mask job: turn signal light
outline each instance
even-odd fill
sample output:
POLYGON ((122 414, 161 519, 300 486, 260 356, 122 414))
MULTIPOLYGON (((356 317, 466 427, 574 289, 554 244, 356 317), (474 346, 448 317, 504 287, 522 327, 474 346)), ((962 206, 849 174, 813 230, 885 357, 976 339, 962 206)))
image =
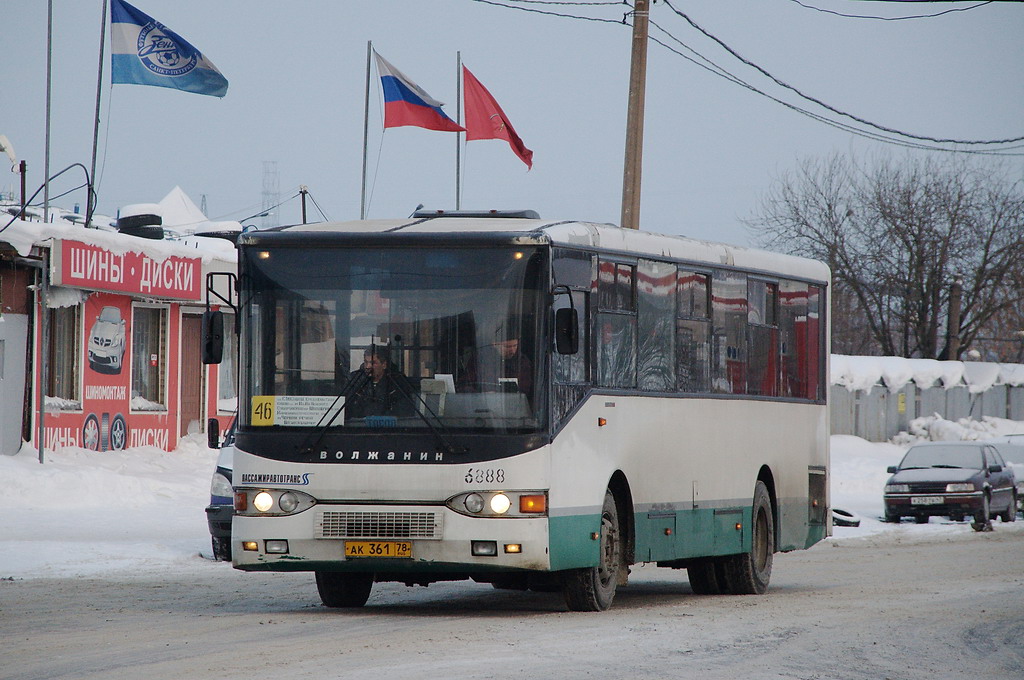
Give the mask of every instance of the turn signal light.
POLYGON ((546 512, 546 496, 542 494, 536 495, 523 495, 519 497, 519 511, 522 513, 542 513, 546 512))
POLYGON ((247 492, 235 492, 234 497, 234 510, 237 512, 245 512, 248 507, 247 492))

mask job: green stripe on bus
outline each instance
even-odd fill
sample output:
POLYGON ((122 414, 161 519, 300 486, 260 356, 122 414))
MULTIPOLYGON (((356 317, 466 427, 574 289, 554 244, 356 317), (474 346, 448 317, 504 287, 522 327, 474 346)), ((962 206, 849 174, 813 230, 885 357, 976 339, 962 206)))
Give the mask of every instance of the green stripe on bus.
MULTIPOLYGON (((634 562, 656 562, 749 552, 752 544, 752 508, 735 507, 656 512, 639 512, 634 515, 635 541, 634 562)), ((553 516, 549 521, 551 570, 597 566, 599 542, 592 537, 600 528, 600 515, 553 516)), ((825 526, 807 525, 805 504, 799 508, 793 507, 782 514, 789 520, 784 530, 790 540, 781 541, 777 549, 786 550, 809 547, 824 537, 825 526), (798 527, 792 520, 799 510, 802 517, 798 527)))

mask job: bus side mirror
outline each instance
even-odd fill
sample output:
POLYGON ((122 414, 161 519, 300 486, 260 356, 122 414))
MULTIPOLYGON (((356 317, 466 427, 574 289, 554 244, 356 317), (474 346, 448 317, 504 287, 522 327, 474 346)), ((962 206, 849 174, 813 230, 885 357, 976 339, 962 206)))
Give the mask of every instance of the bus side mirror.
POLYGON ((575 354, 579 351, 578 312, 572 308, 560 308, 555 311, 555 338, 556 350, 559 354, 568 355, 575 354))
POLYGON ((220 440, 219 421, 215 418, 210 418, 207 425, 208 447, 212 449, 220 449, 220 440))
POLYGON ((219 311, 208 311, 203 314, 202 321, 202 363, 207 364, 218 364, 222 362, 224 340, 223 333, 224 314, 219 311))

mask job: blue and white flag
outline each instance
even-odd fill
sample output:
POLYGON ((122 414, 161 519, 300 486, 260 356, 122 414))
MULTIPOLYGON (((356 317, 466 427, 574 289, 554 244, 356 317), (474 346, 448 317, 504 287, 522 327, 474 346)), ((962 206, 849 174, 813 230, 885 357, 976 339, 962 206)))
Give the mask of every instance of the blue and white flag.
POLYGON ((167 87, 200 94, 222 97, 227 93, 228 82, 214 65, 202 53, 176 33, 123 0, 111 0, 111 55, 113 84, 134 84, 167 87))

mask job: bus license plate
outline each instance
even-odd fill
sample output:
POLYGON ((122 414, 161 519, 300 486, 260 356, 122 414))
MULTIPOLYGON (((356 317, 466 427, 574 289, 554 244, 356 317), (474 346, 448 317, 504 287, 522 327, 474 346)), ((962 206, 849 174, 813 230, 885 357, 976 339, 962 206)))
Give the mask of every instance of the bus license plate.
POLYGON ((944 503, 944 496, 915 496, 911 498, 911 505, 936 505, 944 503))
POLYGON ((349 558, 371 557, 382 558, 412 558, 412 543, 405 541, 346 541, 344 549, 344 555, 349 558))

